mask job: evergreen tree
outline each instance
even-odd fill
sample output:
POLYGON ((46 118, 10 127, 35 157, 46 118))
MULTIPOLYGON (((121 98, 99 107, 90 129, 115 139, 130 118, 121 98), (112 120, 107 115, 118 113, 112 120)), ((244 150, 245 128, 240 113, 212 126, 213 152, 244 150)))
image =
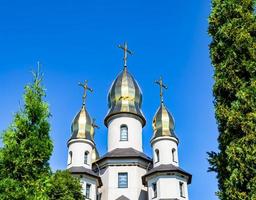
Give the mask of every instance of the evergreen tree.
POLYGON ((215 114, 218 125, 219 135, 218 139, 219 145, 219 152, 209 152, 209 159, 210 166, 209 170, 217 172, 217 176, 219 188, 218 195, 221 200, 251 200, 256 199, 256 35, 255 0, 212 0, 212 10, 209 19, 209 33, 212 38, 212 42, 210 46, 210 50, 212 62, 215 71, 214 76, 215 82, 213 90, 215 101, 215 114))
POLYGON ((70 176, 70 173, 67 171, 57 171, 49 180, 51 187, 48 188, 47 193, 48 196, 50 200, 57 200, 55 199, 62 200, 80 200, 84 199, 81 194, 81 189, 80 187, 79 191, 77 186, 81 184, 80 183, 78 179, 73 177, 74 176, 70 176))
MULTIPOLYGON (((0 150, 0 200, 14 199, 27 200, 37 199, 44 200, 51 199, 48 195, 47 191, 51 191, 51 187, 55 187, 52 180, 56 175, 52 173, 48 162, 50 158, 53 148, 53 144, 50 138, 50 125, 48 121, 50 116, 48 105, 44 100, 45 92, 42 86, 42 75, 38 72, 34 74, 33 83, 25 86, 24 105, 19 112, 15 114, 13 122, 7 130, 3 132, 2 136, 3 142, 3 146, 0 150)), ((68 193, 76 192, 77 198, 72 199, 82 199, 80 183, 69 174, 58 172, 58 181, 61 180, 62 174, 65 182, 68 176, 71 182, 69 185, 73 185, 73 189, 65 191, 68 193)), ((59 199, 65 199, 64 197, 59 199)))

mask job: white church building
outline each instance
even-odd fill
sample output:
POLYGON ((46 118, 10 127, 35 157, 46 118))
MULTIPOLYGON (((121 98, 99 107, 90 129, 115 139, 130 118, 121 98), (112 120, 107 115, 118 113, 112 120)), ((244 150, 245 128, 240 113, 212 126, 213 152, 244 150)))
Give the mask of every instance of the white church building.
POLYGON ((108 105, 109 109, 104 121, 105 125, 108 129, 108 144, 107 153, 100 157, 98 153, 94 139, 95 129, 97 127, 87 111, 85 104, 86 90, 93 91, 87 86, 87 82, 80 85, 84 87, 83 105, 81 109, 74 118, 71 129, 72 130, 71 137, 68 141, 68 162, 67 169, 75 176, 80 178, 85 199, 92 200, 189 200, 188 187, 193 176, 179 167, 178 152, 178 148, 179 140, 174 130, 174 120, 164 103, 163 98, 163 88, 166 88, 161 79, 156 82, 160 87, 160 93, 161 101, 159 106, 153 119, 153 125, 151 143, 153 159, 143 153, 142 140, 143 128, 146 124, 146 120, 141 109, 142 101, 142 92, 137 82, 128 71, 126 62, 127 58, 127 53, 130 53, 126 45, 120 46, 124 51, 124 66, 122 71, 113 82, 108 93, 108 105))

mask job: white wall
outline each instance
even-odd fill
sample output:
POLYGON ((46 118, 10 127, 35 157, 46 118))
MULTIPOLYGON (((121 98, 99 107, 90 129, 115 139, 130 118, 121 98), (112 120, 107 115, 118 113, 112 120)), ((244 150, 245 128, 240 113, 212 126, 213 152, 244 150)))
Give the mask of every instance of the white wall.
POLYGON ((88 199, 93 200, 97 200, 97 184, 96 180, 84 175, 74 175, 80 179, 80 182, 82 186, 82 193, 85 197, 86 193, 86 184, 90 184, 91 185, 90 192, 90 198, 85 198, 86 200, 88 199))
POLYGON ((173 176, 169 175, 159 175, 161 176, 152 177, 148 182, 148 200, 152 200, 152 199, 156 200, 163 199, 172 199, 189 200, 188 195, 187 180, 181 177, 174 175, 173 176), (152 184, 155 183, 157 184, 157 197, 155 198, 153 198, 153 193, 152 184), (179 184, 181 181, 184 185, 184 193, 185 193, 184 197, 181 197, 180 194, 180 189, 179 184))
POLYGON ((94 145, 91 141, 83 139, 74 139, 68 142, 68 164, 67 168, 73 167, 75 166, 79 166, 91 169, 92 163, 92 149, 94 145), (88 161, 86 165, 84 162, 84 154, 85 152, 89 152, 88 157, 88 161), (72 161, 70 164, 70 159, 69 152, 72 152, 72 161))
POLYGON ((158 138, 152 141, 153 150, 153 154, 154 167, 156 167, 162 164, 172 164, 176 166, 178 166, 179 165, 178 160, 178 154, 177 141, 175 138, 167 137, 160 137, 162 138, 158 138), (156 150, 160 151, 159 152, 159 160, 160 161, 156 162, 156 150), (175 149, 174 156, 174 161, 173 159, 172 150, 175 149))
POLYGON ((115 118, 109 122, 108 127, 108 151, 112 151, 116 148, 133 148, 139 151, 142 151, 142 125, 140 121, 134 118, 130 117, 118 117, 120 118, 115 118), (128 141, 120 141, 120 129, 121 125, 127 125, 128 127, 128 141))
POLYGON ((105 170, 101 176, 103 184, 103 185, 99 190, 100 193, 102 193, 102 200, 114 200, 123 195, 132 200, 146 200, 147 198, 147 188, 146 188, 142 185, 142 181, 141 177, 146 173, 146 169, 141 168, 137 166, 109 166, 109 167, 105 169, 105 170), (120 172, 127 172, 128 174, 128 188, 118 188, 118 173, 120 172))

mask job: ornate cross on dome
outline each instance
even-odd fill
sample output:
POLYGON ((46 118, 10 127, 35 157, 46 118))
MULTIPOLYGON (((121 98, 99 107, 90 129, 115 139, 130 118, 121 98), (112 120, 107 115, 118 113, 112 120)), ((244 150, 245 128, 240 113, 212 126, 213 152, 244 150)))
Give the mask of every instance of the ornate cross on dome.
POLYGON ((96 119, 94 117, 93 120, 92 124, 93 128, 95 128, 99 129, 99 127, 96 123, 96 119))
POLYGON ((124 59, 123 57, 124 63, 124 67, 127 67, 127 56, 128 58, 127 53, 129 53, 131 55, 134 53, 128 49, 128 46, 126 41, 122 47, 122 45, 118 45, 118 47, 124 51, 124 59))
POLYGON ((83 87, 84 91, 83 98, 82 96, 83 101, 83 105, 85 105, 85 101, 87 96, 87 90, 91 92, 93 92, 93 89, 89 88, 88 85, 88 80, 84 80, 86 81, 83 83, 79 82, 78 85, 82 87, 83 87))
POLYGON ((163 82, 163 80, 161 76, 160 79, 154 82, 159 85, 160 89, 160 98, 162 104, 163 102, 163 87, 164 89, 168 89, 168 88, 163 82))

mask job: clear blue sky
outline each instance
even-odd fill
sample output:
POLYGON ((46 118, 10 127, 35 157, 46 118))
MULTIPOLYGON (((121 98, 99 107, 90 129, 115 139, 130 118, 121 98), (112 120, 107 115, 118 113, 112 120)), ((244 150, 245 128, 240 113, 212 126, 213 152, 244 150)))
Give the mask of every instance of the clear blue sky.
POLYGON ((96 134, 96 142, 101 155, 106 152, 107 130, 103 123, 103 119, 107 112, 107 93, 111 83, 122 69, 122 52, 117 48, 118 44, 128 41, 129 46, 135 53, 128 61, 128 69, 138 81, 143 91, 143 110, 147 119, 147 124, 143 131, 143 141, 145 154, 152 155, 149 141, 152 134, 152 118, 159 104, 159 89, 152 82, 162 75, 169 88, 165 95, 165 103, 173 114, 176 122, 176 132, 180 140, 179 150, 180 164, 182 168, 193 174, 192 184, 189 188, 191 200, 216 200, 214 192, 218 189, 214 173, 207 173, 208 164, 206 152, 217 148, 216 138, 218 134, 214 114, 212 91, 213 79, 213 69, 210 63, 208 48, 210 40, 207 34, 207 18, 210 11, 210 0, 204 0, 164 0, 160 1, 138 0, 121 1, 117 0, 108 1, 98 0, 89 1, 85 0, 69 1, 2 0, 0 8, 0 78, 1 84, 0 91, 1 95, 0 104, 0 131, 4 130, 10 123, 14 112, 18 110, 22 100, 23 86, 31 80, 30 71, 34 68, 38 59, 42 62, 45 76, 44 83, 47 89, 47 98, 52 114, 51 122, 52 128, 51 135, 54 142, 54 151, 50 162, 53 169, 66 169, 67 151, 66 143, 70 135, 70 126, 73 118, 80 108, 82 91, 77 85, 78 81, 88 79, 95 92, 88 96, 87 107, 90 114, 97 119, 100 128, 96 134))

